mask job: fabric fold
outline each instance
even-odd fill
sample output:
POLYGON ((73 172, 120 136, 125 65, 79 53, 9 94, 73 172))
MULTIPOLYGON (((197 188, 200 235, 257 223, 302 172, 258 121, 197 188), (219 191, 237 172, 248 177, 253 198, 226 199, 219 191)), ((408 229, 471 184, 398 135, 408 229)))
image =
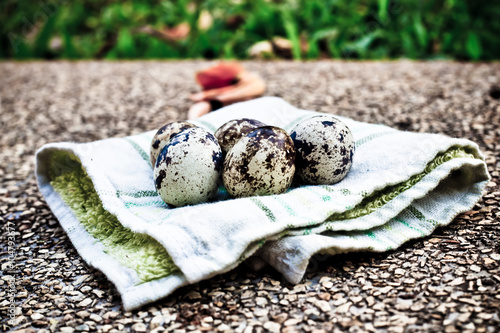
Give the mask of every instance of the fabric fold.
MULTIPOLYGON (((448 224, 459 213, 470 209, 479 199, 489 177, 482 155, 477 145, 469 140, 450 138, 443 135, 403 132, 381 125, 357 122, 347 118, 339 117, 352 131, 357 144, 352 169, 343 181, 329 186, 307 186, 295 187, 281 195, 235 199, 219 196, 220 200, 200 205, 174 208, 164 204, 155 191, 152 168, 149 159, 149 147, 154 131, 123 138, 115 138, 82 144, 72 143, 56 143, 43 146, 37 153, 37 178, 41 192, 82 257, 90 264, 104 272, 121 293, 124 307, 131 309, 164 297, 180 286, 200 281, 229 270, 256 253, 294 283, 301 279, 312 255, 319 252, 330 254, 362 250, 383 251, 395 248, 410 239, 428 235, 438 226, 448 224)), ((192 122, 213 132, 226 121, 238 118, 252 118, 289 130, 300 121, 317 114, 313 111, 299 110, 279 98, 268 97, 231 105, 192 122)))

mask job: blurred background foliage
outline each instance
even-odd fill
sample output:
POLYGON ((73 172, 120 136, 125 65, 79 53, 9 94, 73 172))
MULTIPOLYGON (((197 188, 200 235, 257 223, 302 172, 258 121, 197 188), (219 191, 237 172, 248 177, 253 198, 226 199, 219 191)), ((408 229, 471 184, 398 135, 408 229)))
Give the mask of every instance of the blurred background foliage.
POLYGON ((1 36, 0 43, 0 58, 31 59, 127 59, 234 58, 243 59, 252 57, 271 58, 316 59, 330 58, 373 59, 402 58, 420 59, 495 60, 500 56, 500 1, 422 0, 273 0, 220 0, 198 1, 190 0, 168 1, 137 0, 127 1, 95 0, 41 0, 37 1, 15 0, 1 0, 0 5, 1 36))

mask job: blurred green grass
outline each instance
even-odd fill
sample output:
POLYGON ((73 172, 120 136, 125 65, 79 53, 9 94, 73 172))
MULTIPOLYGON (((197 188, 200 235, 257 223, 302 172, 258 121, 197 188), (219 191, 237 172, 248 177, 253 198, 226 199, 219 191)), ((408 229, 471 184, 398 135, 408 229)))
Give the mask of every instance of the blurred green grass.
POLYGON ((361 0, 346 1, 336 0, 267 0, 151 1, 43 0, 37 1, 15 0, 3 0, 0 4, 1 33, 0 38, 0 58, 29 59, 134 59, 229 58, 244 59, 249 57, 248 49, 257 42, 282 36, 291 42, 291 58, 301 59, 347 58, 352 59, 391 59, 398 58, 423 59, 448 59, 482 61, 497 60, 500 56, 500 1, 423 0, 419 1, 361 0), (190 32, 174 38, 163 35, 183 22, 190 32))

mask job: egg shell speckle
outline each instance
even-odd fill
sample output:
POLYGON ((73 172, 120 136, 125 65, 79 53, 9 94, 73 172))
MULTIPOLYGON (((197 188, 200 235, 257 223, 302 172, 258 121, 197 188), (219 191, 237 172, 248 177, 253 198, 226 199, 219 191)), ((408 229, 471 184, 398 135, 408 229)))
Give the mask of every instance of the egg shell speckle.
POLYGON ((245 197, 257 195, 266 195, 283 193, 288 189, 292 182, 295 170, 295 151, 293 143, 290 137, 283 129, 272 126, 264 126, 256 129, 249 133, 238 141, 228 153, 225 159, 222 176, 224 184, 229 194, 234 197, 245 197))
POLYGON ((296 125, 291 132, 291 136, 294 142, 297 154, 296 163, 296 177, 299 183, 315 185, 328 185, 336 183, 342 180, 348 173, 352 165, 355 148, 355 144, 353 136, 350 130, 343 122, 331 115, 320 115, 305 120, 296 125))
POLYGON ((231 120, 225 123, 217 129, 214 135, 217 139, 221 147, 223 154, 226 155, 237 142, 244 136, 255 129, 261 127, 266 126, 266 124, 260 121, 254 119, 246 118, 240 118, 231 120))
POLYGON ((221 149, 214 136, 206 130, 197 127, 184 130, 173 138, 161 151, 155 165, 154 170, 155 187, 158 193, 164 202, 177 207, 187 205, 199 204, 207 201, 213 198, 217 192, 223 162, 221 149))
POLYGON ((191 123, 184 121, 174 122, 168 123, 161 127, 156 133, 152 140, 151 145, 150 155, 151 165, 154 167, 157 158, 161 151, 170 141, 174 137, 181 132, 189 128, 198 127, 191 123))

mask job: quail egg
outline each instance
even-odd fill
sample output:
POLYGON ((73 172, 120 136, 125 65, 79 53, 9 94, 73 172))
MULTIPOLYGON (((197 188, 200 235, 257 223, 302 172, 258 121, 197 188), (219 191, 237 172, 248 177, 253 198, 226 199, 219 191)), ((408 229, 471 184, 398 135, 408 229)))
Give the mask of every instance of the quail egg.
POLYGON ((166 146, 171 139, 184 130, 189 128, 198 127, 191 123, 184 121, 179 121, 175 122, 168 123, 161 127, 156 133, 152 140, 151 145, 150 156, 151 164, 154 168, 157 157, 164 146, 166 146))
POLYGON ((226 155, 229 150, 236 144, 236 142, 248 133, 255 129, 259 127, 266 126, 263 122, 253 119, 245 118, 239 119, 234 119, 227 122, 217 129, 214 135, 217 139, 221 147, 223 154, 226 155))
POLYGON ((246 197, 256 195, 266 195, 283 193, 288 189, 292 182, 295 170, 295 151, 292 139, 283 129, 272 126, 263 126, 252 131, 240 139, 227 154, 224 163, 222 176, 224 185, 231 196, 236 197, 246 197))
POLYGON ((292 130, 290 135, 293 140, 297 154, 296 161, 296 176, 299 183, 315 185, 327 185, 336 183, 343 179, 349 171, 352 165, 355 148, 355 144, 353 136, 350 130, 343 122, 331 115, 321 115, 309 118, 297 124, 292 130))
POLYGON ((195 127, 184 130, 173 138, 161 151, 156 161, 154 169, 154 177, 156 190, 164 202, 168 204, 176 207, 201 203, 212 199, 217 193, 220 175, 222 168, 223 162, 221 149, 214 136, 207 131, 199 127, 195 127))

